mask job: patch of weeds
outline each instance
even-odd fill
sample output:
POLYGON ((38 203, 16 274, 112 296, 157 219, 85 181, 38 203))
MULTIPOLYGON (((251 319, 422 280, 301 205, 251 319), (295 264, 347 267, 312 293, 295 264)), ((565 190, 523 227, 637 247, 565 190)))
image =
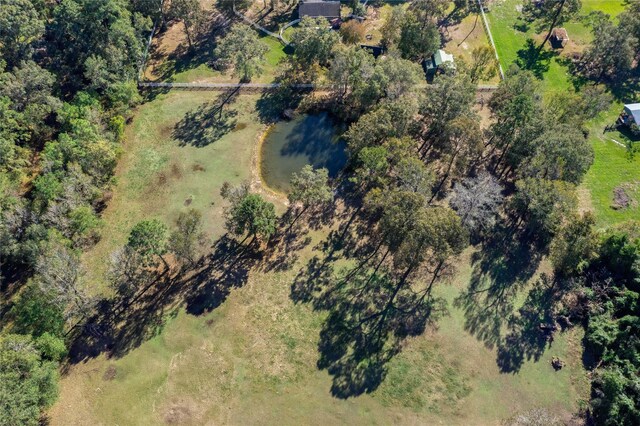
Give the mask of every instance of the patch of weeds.
POLYGON ((636 209, 638 206, 638 198, 640 187, 640 182, 636 181, 632 182, 626 182, 616 186, 613 190, 613 198, 611 208, 615 210, 621 210, 631 208, 636 209))

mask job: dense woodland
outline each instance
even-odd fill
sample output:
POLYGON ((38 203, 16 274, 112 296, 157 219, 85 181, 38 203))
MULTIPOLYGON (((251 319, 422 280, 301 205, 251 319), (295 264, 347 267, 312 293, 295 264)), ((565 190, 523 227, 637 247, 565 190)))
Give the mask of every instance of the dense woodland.
MULTIPOLYGON (((640 424, 640 224, 632 223, 598 231, 593 216, 577 211, 576 189, 594 160, 586 123, 609 106, 617 92, 634 84, 640 53, 640 5, 631 3, 617 21, 601 13, 591 15, 594 42, 574 65, 585 82, 579 90, 544 99, 536 73, 514 65, 488 101, 490 121, 483 127, 476 106, 478 81, 497 72, 491 51, 474 50, 473 61, 445 71, 427 85, 420 63, 442 45, 438 26, 452 2, 445 0, 415 0, 408 9, 396 7, 382 29, 386 54, 376 58, 358 46, 362 34, 355 23, 333 32, 325 21, 304 18, 293 34, 294 54, 287 58, 277 79, 284 85, 262 96, 276 116, 286 109, 306 108, 327 110, 345 125, 350 162, 341 177, 330 181, 326 170, 307 167, 293 177, 289 211, 279 218, 273 205, 246 185, 225 185, 220 192, 228 203, 224 225, 239 247, 223 260, 234 265, 252 251, 268 251, 287 241, 288 236, 339 205, 351 212, 351 220, 329 239, 352 261, 334 270, 312 261, 293 284, 293 296, 330 312, 323 332, 333 352, 344 356, 319 361, 335 377, 333 395, 345 397, 372 391, 371 384, 384 377, 384 363, 400 351, 404 338, 420 334, 446 311, 443 301, 433 296, 432 288, 455 274, 455 259, 472 245, 490 266, 492 250, 520 251, 533 261, 548 258, 554 270, 536 280, 522 309, 510 322, 509 346, 498 347, 498 361, 503 371, 515 371, 526 350, 543 350, 550 335, 570 327, 585 327, 584 362, 591 371, 591 402, 583 414, 600 425, 640 424), (327 96, 310 96, 292 89, 293 84, 317 81, 322 76, 332 85, 327 96)), ((191 46, 205 24, 199 4, 185 0, 169 2, 113 0, 64 0, 57 2, 0 0, 0 267, 2 293, 0 347, 0 424, 37 424, 56 397, 59 367, 78 338, 102 332, 95 327, 98 314, 120 319, 167 270, 176 269, 188 277, 207 253, 200 212, 191 209, 171 225, 150 218, 131 228, 128 243, 111 256, 108 280, 115 294, 106 299, 97 296, 85 278, 79 256, 101 237, 101 211, 109 201, 126 122, 142 99, 135 82, 152 22, 181 21, 191 46)), ((232 20, 210 55, 215 66, 247 82, 261 73, 267 48, 252 28, 232 20)), ((522 12, 533 25, 551 29, 581 9, 579 0, 561 0, 522 12)), ((470 293, 456 302, 473 312, 477 292, 510 293, 507 288, 489 288, 470 293)), ((474 5, 455 0, 455 10, 461 13, 474 5)), ((218 8, 228 12, 228 1, 218 8)))

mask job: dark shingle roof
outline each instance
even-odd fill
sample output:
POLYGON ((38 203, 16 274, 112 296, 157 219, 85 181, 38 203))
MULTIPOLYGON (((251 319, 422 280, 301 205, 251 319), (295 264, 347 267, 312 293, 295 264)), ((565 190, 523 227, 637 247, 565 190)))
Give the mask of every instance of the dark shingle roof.
POLYGON ((301 18, 305 16, 316 17, 336 18, 340 16, 340 1, 311 0, 304 0, 299 7, 299 17, 301 18))
POLYGON ((554 28, 552 31, 552 37, 554 37, 559 40, 569 40, 568 34, 566 29, 564 28, 554 28))

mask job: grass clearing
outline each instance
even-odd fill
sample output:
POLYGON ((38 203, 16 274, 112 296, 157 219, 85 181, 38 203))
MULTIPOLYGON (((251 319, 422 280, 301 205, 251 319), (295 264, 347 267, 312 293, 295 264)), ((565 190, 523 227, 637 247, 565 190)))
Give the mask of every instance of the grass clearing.
MULTIPOLYGON (((567 68, 562 61, 570 54, 582 51, 591 40, 590 30, 584 25, 582 17, 593 11, 601 11, 616 16, 624 10, 624 0, 583 0, 583 6, 580 16, 564 25, 568 32, 570 40, 568 44, 564 49, 553 51, 547 47, 543 52, 542 59, 536 62, 535 70, 542 79, 545 92, 550 92, 568 90, 572 89, 572 81, 567 68)), ((526 61, 533 53, 538 44, 544 39, 544 31, 538 33, 532 25, 522 25, 520 10, 523 4, 523 0, 498 0, 491 4, 490 11, 487 15, 502 67, 507 70, 512 63, 516 63, 519 59, 526 61), (525 49, 528 39, 534 40, 533 47, 529 50, 525 49)))
MULTIPOLYGON (((446 27, 447 40, 443 48, 446 51, 453 54, 456 59, 461 59, 468 63, 472 62, 471 52, 476 48, 485 46, 490 47, 489 41, 485 31, 481 17, 477 14, 470 14, 465 17, 457 24, 446 27)), ((488 81, 482 81, 481 84, 496 84, 501 80, 497 72, 494 77, 488 81)))
POLYGON ((144 218, 160 217, 168 224, 173 224, 181 211, 193 207, 203 212, 206 229, 211 238, 221 236, 223 224, 221 218, 222 208, 218 192, 224 180, 236 183, 250 178, 251 162, 256 136, 262 127, 254 111, 256 96, 243 96, 229 108, 238 111, 235 130, 204 147, 190 145, 182 146, 173 138, 174 126, 188 113, 204 103, 216 103, 220 93, 214 92, 187 92, 175 91, 157 98, 141 107, 133 123, 127 129, 124 153, 118 164, 116 189, 103 217, 106 224, 101 241, 85 256, 85 262, 90 265, 89 272, 92 282, 102 283, 106 266, 104 260, 109 258, 110 253, 126 242, 128 233, 135 223, 144 218))
MULTIPOLYGON (((608 112, 590 124, 590 140, 594 148, 595 155, 594 164, 588 172, 580 189, 580 196, 584 208, 594 210, 599 226, 603 227, 631 219, 640 219, 640 212, 635 204, 628 208, 615 210, 611 208, 614 189, 621 185, 626 186, 628 192, 633 193, 631 198, 635 198, 635 182, 640 181, 638 170, 638 158, 630 159, 625 148, 613 140, 626 144, 626 138, 618 132, 603 133, 604 127, 614 123, 623 106, 615 103, 608 112)), ((534 40, 534 48, 542 39, 542 34, 535 34, 533 27, 523 31, 516 28, 520 14, 519 10, 523 0, 500 0, 492 3, 488 17, 503 69, 508 69, 509 65, 520 60, 528 39, 534 40)), ((572 78, 563 62, 563 58, 568 54, 582 51, 591 40, 592 36, 588 27, 583 23, 583 19, 578 18, 565 24, 571 40, 562 53, 556 52, 547 54, 547 58, 537 65, 546 96, 551 96, 554 91, 573 90, 572 78)), ((615 17, 625 9, 625 0, 582 0, 581 17, 595 11, 600 11, 615 17)))
POLYGON ((640 200, 640 175, 638 171, 640 166, 640 159, 637 155, 631 156, 625 146, 629 141, 626 136, 617 131, 604 133, 602 128, 615 121, 622 108, 621 104, 616 104, 605 114, 593 124, 590 137, 595 154, 594 163, 586 175, 583 186, 589 189, 591 197, 591 203, 595 211, 598 225, 603 227, 628 220, 640 220, 640 208, 638 204, 640 200), (612 208, 615 188, 622 188, 631 199, 631 204, 626 208, 616 209, 612 208))
MULTIPOLYGON (((325 315, 314 311, 308 304, 294 304, 290 298, 290 287, 296 274, 311 256, 313 247, 325 237, 327 230, 311 231, 311 243, 299 252, 300 258, 291 269, 279 272, 251 269, 246 285, 233 290, 223 304, 208 314, 189 315, 180 305, 165 310, 157 334, 120 358, 97 357, 70 367, 61 382, 61 398, 50 411, 51 425, 88 424, 359 424, 495 424, 519 412, 543 406, 562 416, 574 412, 588 388, 579 355, 573 352, 581 338, 578 329, 558 336, 539 361, 526 361, 517 374, 502 374, 496 364, 496 351, 465 331, 463 311, 452 306, 452 301, 468 284, 471 272, 468 255, 459 261, 460 269, 451 285, 441 284, 437 292, 449 302, 451 314, 421 336, 408 340, 402 352, 390 361, 386 378, 375 392, 346 400, 331 397, 331 376, 317 369, 319 332, 325 315), (555 354, 569 363, 561 372, 554 372, 548 360, 555 354)), ((224 180, 235 182, 250 178, 255 145, 261 127, 254 108, 258 96, 242 94, 231 107, 238 111, 237 122, 247 124, 204 147, 183 146, 172 136, 175 125, 200 106, 216 100, 219 94, 208 92, 173 92, 160 96, 140 107, 126 134, 125 152, 117 170, 118 183, 105 214, 104 239, 84 257, 98 291, 109 252, 124 242, 128 231, 138 219, 157 217, 171 224, 187 202, 204 213, 207 233, 213 239, 222 234, 222 202, 217 191, 224 180)))

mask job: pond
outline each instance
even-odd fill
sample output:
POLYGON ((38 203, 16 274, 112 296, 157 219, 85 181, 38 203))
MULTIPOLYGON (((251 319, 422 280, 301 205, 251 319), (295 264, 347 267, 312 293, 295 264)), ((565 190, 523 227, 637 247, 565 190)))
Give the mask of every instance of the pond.
POLYGON ((301 115, 290 121, 282 121, 275 124, 270 130, 261 146, 261 162, 260 166, 262 179, 267 186, 278 191, 287 192, 290 188, 290 180, 293 173, 301 170, 305 165, 310 164, 316 168, 324 167, 328 169, 330 177, 336 177, 347 161, 346 144, 337 135, 337 129, 335 124, 326 112, 312 115, 301 115))

